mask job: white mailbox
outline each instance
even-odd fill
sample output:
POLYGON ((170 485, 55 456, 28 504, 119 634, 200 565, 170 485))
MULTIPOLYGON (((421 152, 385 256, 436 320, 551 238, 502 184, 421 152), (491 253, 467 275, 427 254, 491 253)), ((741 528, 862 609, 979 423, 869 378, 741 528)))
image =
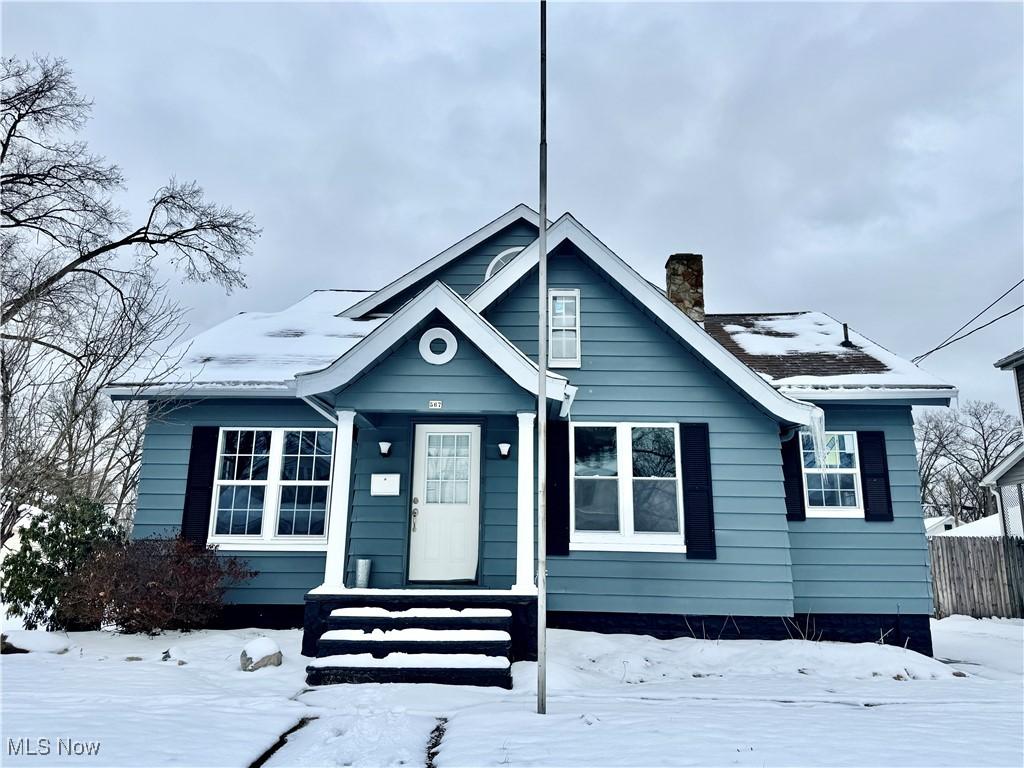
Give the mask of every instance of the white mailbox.
POLYGON ((396 473, 392 474, 375 474, 371 474, 371 496, 398 496, 400 493, 400 474, 396 473))

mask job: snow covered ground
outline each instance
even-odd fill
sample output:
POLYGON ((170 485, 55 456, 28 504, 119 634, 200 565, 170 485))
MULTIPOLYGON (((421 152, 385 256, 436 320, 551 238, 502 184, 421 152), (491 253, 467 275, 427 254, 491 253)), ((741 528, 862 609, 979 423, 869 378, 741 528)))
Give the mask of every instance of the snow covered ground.
POLYGON ((299 631, 223 631, 145 638, 86 633, 29 639, 13 631, 13 641, 33 642, 41 652, 1 657, 3 765, 250 766, 296 724, 308 719, 266 762, 266 766, 368 766, 425 765, 428 742, 443 718, 444 730, 434 761, 437 766, 873 765, 926 766, 1021 765, 1024 757, 1024 621, 950 618, 933 623, 936 660, 887 646, 787 642, 671 640, 556 631, 550 632, 549 715, 534 715, 534 664, 516 663, 514 691, 425 685, 304 686, 299 631), (272 638, 284 652, 284 665, 249 673, 238 671, 240 649, 260 634, 272 638), (99 743, 98 753, 88 758, 58 755, 58 739, 99 743), (37 752, 39 738, 50 739, 50 755, 10 754, 20 738, 37 752))

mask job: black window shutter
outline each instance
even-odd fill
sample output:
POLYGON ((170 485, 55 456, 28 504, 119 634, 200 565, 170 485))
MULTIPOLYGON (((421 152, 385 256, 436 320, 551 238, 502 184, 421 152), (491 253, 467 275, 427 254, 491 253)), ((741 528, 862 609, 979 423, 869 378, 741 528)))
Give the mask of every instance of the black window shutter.
POLYGON ((716 549, 708 423, 680 423, 683 482, 683 501, 686 553, 688 559, 716 559, 716 549))
POLYGON ((546 551, 548 556, 567 556, 569 552, 570 520, 570 486, 569 421, 552 421, 547 422, 547 441, 546 468, 547 512, 546 551))
POLYGON ((800 433, 781 443, 782 463, 787 521, 802 521, 806 519, 806 511, 804 493, 801 441, 800 433))
POLYGON ((893 521, 893 513, 885 439, 885 433, 881 431, 857 431, 861 484, 864 498, 865 520, 870 521, 893 521))
POLYGON ((182 537, 197 544, 205 545, 207 541, 218 445, 219 428, 214 426, 193 426, 181 528, 182 537))

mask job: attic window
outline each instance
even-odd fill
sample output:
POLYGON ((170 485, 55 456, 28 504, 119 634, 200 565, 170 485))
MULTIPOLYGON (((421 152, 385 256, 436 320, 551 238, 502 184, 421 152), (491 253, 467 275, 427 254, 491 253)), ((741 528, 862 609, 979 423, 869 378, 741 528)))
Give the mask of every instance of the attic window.
POLYGON ((521 247, 513 247, 505 250, 501 252, 491 260, 486 270, 484 280, 488 280, 495 274, 510 263, 519 252, 524 249, 521 247))

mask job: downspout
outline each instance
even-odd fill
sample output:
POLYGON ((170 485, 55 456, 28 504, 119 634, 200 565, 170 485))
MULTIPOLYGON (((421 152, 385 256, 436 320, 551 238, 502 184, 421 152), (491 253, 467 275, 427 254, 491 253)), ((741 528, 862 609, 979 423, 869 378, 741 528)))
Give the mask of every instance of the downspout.
POLYGON ((1005 537, 1007 536, 1005 512, 1002 502, 1001 496, 998 485, 994 485, 987 488, 994 498, 1000 526, 1000 536, 1005 537))

